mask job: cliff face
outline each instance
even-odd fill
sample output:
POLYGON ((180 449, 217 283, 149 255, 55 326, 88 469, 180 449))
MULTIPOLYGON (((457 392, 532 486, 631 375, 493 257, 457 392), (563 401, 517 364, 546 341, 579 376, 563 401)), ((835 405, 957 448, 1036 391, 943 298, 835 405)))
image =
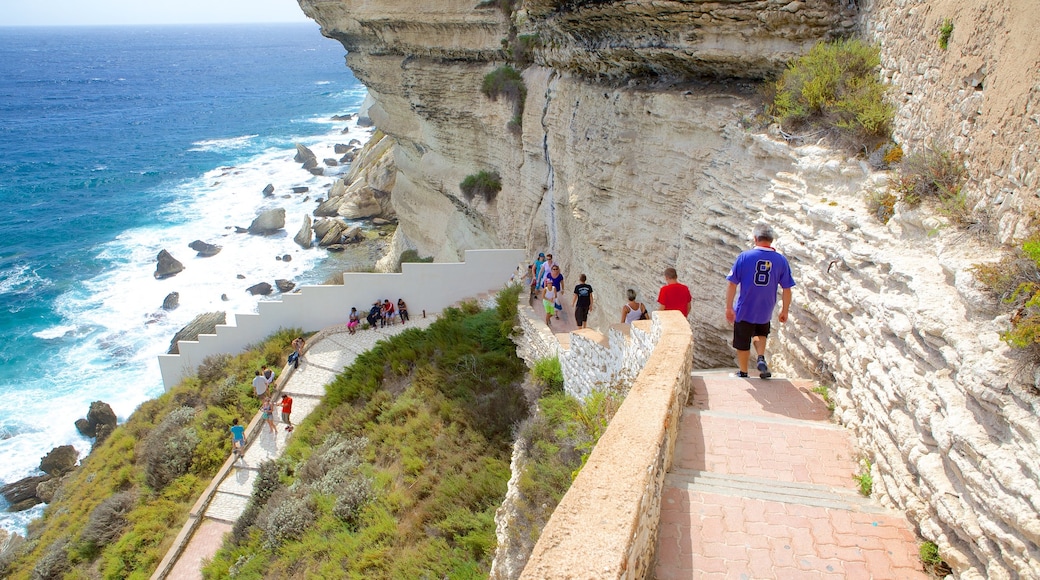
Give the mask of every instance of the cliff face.
POLYGON ((384 1, 300 0, 305 12, 348 49, 348 64, 374 97, 369 117, 394 140, 398 172, 391 199, 400 221, 398 246, 455 261, 467 247, 521 247, 554 252, 571 285, 584 272, 596 291, 592 327, 617 322, 626 287, 653 305, 664 267, 675 266, 696 297, 690 319, 696 339, 694 362, 698 367, 733 366, 730 331, 723 317, 724 277, 736 253, 748 247, 752 223, 766 219, 779 230, 778 247, 792 259, 798 284, 792 316, 770 345, 775 367, 836 385, 839 418, 856 431, 865 456, 875 462, 875 492, 909 513, 925 537, 936 542, 960 578, 1040 576, 1040 472, 1036 392, 1030 376, 1022 376, 997 335, 1004 321, 972 281, 969 265, 997 254, 922 212, 902 212, 883 226, 867 213, 862 196, 881 179, 859 161, 813 146, 795 148, 744 128, 758 106, 754 81, 815 42, 857 26, 882 44, 883 67, 899 106, 896 137, 909 150, 936 141, 968 154, 970 198, 994 217, 994 241, 1020 234, 1037 198, 1039 51, 1030 35, 1040 20, 1025 0, 988 3, 984 11, 966 0, 879 0, 865 3, 857 19, 834 1, 689 2, 527 1, 513 13, 453 0, 436 0, 405 9, 384 1), (503 40, 517 36, 537 39, 533 65, 522 73, 527 91, 519 132, 506 129, 516 111, 508 99, 490 100, 479 91, 484 75, 504 63, 503 40), (504 188, 495 198, 466 200, 457 187, 464 177, 482 170, 498 171, 504 188), (937 48, 938 23, 955 17, 955 32, 946 51, 937 48), (970 76, 985 64, 984 80, 970 76))

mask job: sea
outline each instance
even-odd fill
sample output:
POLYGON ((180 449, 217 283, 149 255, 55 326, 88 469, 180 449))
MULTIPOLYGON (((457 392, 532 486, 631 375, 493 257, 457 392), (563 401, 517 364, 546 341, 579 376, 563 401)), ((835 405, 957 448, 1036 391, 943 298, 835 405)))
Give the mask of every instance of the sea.
MULTIPOLYGON (((301 249, 292 239, 327 188, 349 169, 343 165, 328 168, 324 176, 314 176, 292 160, 299 142, 311 148, 319 159, 343 157, 333 151, 335 143, 366 142, 372 131, 347 118, 362 105, 367 92, 344 65, 345 49, 337 42, 323 37, 314 23, 280 24, 104 27, 0 27, 0 486, 38 473, 39 460, 55 446, 71 444, 85 457, 92 444, 73 427, 95 401, 108 402, 122 421, 145 401, 163 393, 157 357, 168 350, 173 334, 200 313, 224 310, 227 314, 256 312, 258 299, 245 290, 254 283, 288 278, 298 285, 317 283, 351 266, 319 249, 301 249), (235 227, 247 227, 260 211, 279 207, 286 209, 286 231, 267 237, 235 233, 235 227), (164 249, 185 265, 182 273, 160 280, 154 277, 157 255, 164 249), (223 247, 216 256, 202 258, 187 246, 196 239, 223 247), (180 307, 166 312, 160 307, 169 293, 178 292, 180 307), (268 184, 275 186, 272 197, 261 193, 268 184)), ((43 506, 12 514, 0 497, 0 527, 23 534, 28 521, 41 515, 43 506)))

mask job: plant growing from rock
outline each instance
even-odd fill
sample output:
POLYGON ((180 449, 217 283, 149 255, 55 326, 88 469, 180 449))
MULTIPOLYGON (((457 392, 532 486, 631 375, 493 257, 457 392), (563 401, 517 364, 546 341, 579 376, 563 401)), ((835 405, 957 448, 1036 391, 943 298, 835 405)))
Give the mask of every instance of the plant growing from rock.
POLYGON ((987 264, 976 264, 972 269, 974 276, 1004 307, 1010 314, 1010 328, 1001 334, 1001 338, 1012 347, 1029 351, 1035 361, 1040 362, 1040 232, 1036 232, 1006 254, 998 262, 987 264))
POLYGON ((948 49, 948 45, 954 28, 954 24, 952 18, 946 18, 941 23, 939 31, 938 46, 944 51, 948 49))
POLYGON ((496 172, 480 171, 479 173, 468 175, 459 185, 460 190, 467 201, 471 201, 474 197, 478 195, 482 196, 487 203, 492 202, 502 187, 500 175, 496 172))
POLYGON ((494 101, 501 97, 508 99, 513 104, 513 111, 512 120, 522 120, 527 91, 522 77, 519 71, 509 65, 504 65, 485 75, 482 83, 481 90, 484 95, 494 101))
POLYGON ((926 541, 920 545, 919 551, 919 555, 924 566, 934 577, 940 578, 944 578, 953 572, 941 557, 939 553, 938 547, 934 542, 926 541))
POLYGON ((871 471, 872 467, 872 462, 867 458, 862 459, 862 466, 863 470, 860 474, 853 476, 857 483, 861 494, 866 497, 870 496, 872 492, 873 482, 871 471))
POLYGON ((886 86, 878 78, 880 64, 879 47, 854 39, 817 44, 804 56, 792 62, 775 83, 775 95, 770 111, 785 131, 814 131, 820 134, 833 134, 843 140, 853 142, 857 149, 863 147, 888 140, 895 108, 885 101, 886 86))
POLYGON ((536 379, 543 387, 544 394, 563 393, 564 380, 561 365, 558 357, 551 357, 538 360, 532 369, 532 373, 536 379))

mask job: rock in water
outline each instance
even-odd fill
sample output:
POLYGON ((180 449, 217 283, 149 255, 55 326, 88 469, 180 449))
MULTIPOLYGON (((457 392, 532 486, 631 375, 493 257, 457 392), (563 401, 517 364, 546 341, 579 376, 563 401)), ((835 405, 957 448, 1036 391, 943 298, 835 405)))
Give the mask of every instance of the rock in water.
POLYGON ((189 244, 189 247, 197 252, 199 257, 209 257, 215 255, 220 252, 221 246, 207 243, 200 240, 196 240, 189 244))
POLYGON ((306 164, 310 161, 316 162, 317 160, 316 155, 307 147, 301 144, 296 143, 297 152, 293 159, 296 163, 306 164))
POLYGON ((261 235, 270 235, 284 228, 286 211, 282 208, 268 210, 263 212, 255 218, 247 230, 250 234, 261 235))
POLYGON ((94 401, 91 404, 86 417, 90 429, 94 432, 93 436, 97 438, 96 442, 103 441, 106 435, 102 435, 103 427, 107 429, 106 434, 114 430, 117 424, 117 417, 110 405, 102 401, 94 401))
POLYGON ((167 250, 163 249, 157 256, 157 266, 154 275, 155 279, 163 279, 175 275, 184 269, 184 265, 174 258, 167 250))
POLYGON ((80 418, 73 422, 79 433, 85 437, 93 438, 95 433, 92 429, 88 421, 84 418, 80 418))
POLYGON ((253 295, 262 295, 266 296, 272 293, 273 289, 272 285, 266 282, 262 282, 249 287, 246 291, 253 295))
POLYGON ((168 311, 176 309, 179 305, 179 293, 175 291, 168 294, 165 298, 162 305, 162 309, 168 311))
POLYGON ((0 487, 0 494, 10 503, 9 512, 23 511, 43 502, 36 494, 36 489, 38 485, 53 478, 51 475, 43 475, 24 478, 15 482, 0 487))
POLYGON ((39 468, 49 475, 55 476, 59 476, 70 471, 74 468, 79 455, 75 448, 71 445, 63 445, 52 449, 47 455, 42 458, 39 468))
POLYGON ((289 254, 285 254, 281 256, 281 260, 284 262, 289 262, 292 260, 292 256, 289 254))
POLYGON ((167 354, 179 354, 179 349, 178 345, 179 341, 185 340, 192 341, 197 339, 200 334, 215 334, 217 325, 226 323, 226 312, 211 312, 198 315, 195 319, 176 333, 173 338, 167 354))
POLYGON ((273 184, 269 184, 263 189, 262 193, 264 197, 268 197, 272 196, 274 191, 274 187, 273 184))
POLYGON ((293 193, 304 193, 309 191, 309 187, 307 186, 294 186, 292 189, 293 193))
POLYGON ((338 162, 339 161, 334 158, 327 158, 323 160, 323 161, 326 166, 333 167, 338 166, 338 162))
POLYGON ((274 282, 276 286, 280 292, 285 293, 292 291, 295 287, 295 283, 291 281, 283 279, 278 279, 274 282))

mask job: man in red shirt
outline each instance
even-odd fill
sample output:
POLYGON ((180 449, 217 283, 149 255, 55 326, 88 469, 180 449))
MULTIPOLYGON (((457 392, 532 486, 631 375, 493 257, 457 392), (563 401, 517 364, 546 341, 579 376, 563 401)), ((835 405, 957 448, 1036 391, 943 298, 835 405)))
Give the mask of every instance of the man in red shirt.
POLYGON ((665 280, 666 284, 660 289, 657 301, 662 306, 662 310, 677 310, 682 312, 685 317, 689 315, 692 300, 692 296, 687 286, 677 281, 677 271, 673 268, 667 268, 664 273, 665 280))
POLYGON ((295 429, 291 422, 291 415, 293 400, 289 395, 283 394, 280 401, 281 409, 281 417, 283 422, 287 424, 285 429, 287 432, 291 432, 295 429))

